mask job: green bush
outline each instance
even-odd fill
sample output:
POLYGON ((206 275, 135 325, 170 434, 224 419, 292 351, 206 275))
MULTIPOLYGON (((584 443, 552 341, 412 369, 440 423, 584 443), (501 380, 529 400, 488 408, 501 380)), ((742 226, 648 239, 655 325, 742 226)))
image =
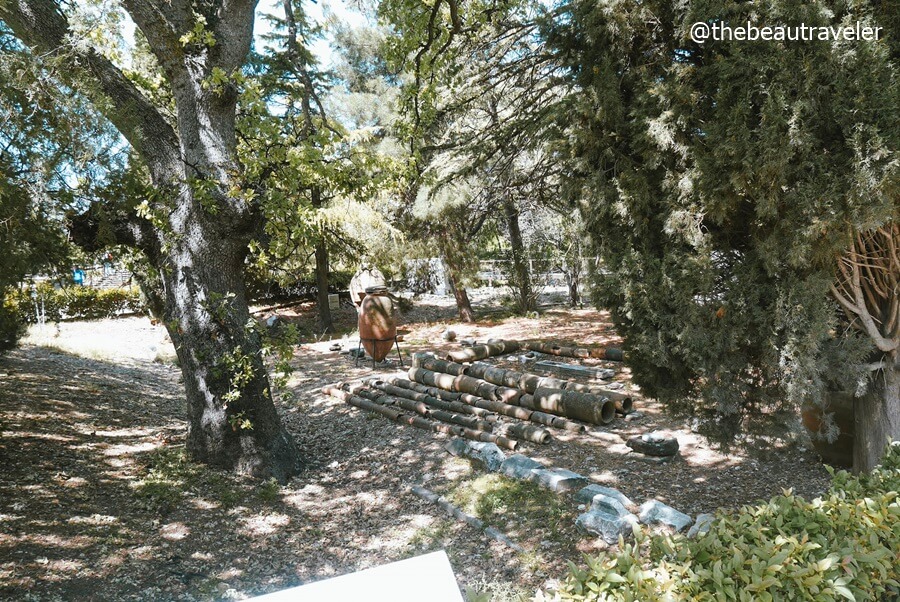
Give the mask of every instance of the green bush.
POLYGON ((15 347, 19 339, 24 335, 26 328, 25 322, 19 311, 18 305, 11 299, 4 294, 0 299, 0 353, 8 351, 15 347))
POLYGON ((618 554, 588 558, 586 569, 571 565, 570 575, 553 599, 566 601, 759 600, 895 600, 900 572, 900 446, 893 445, 882 465, 870 474, 856 477, 844 472, 835 473, 830 489, 821 497, 809 502, 788 491, 765 504, 745 507, 735 512, 718 515, 709 532, 693 540, 681 535, 638 536, 632 545, 621 542, 618 554))
MULTIPOLYGON (((62 288, 55 288, 49 284, 42 284, 37 287, 37 302, 42 305, 46 320, 52 322, 79 319, 99 319, 113 317, 122 313, 142 312, 143 308, 138 287, 105 289, 77 286, 62 288)), ((12 294, 12 301, 18 307, 21 314, 28 323, 35 323, 37 319, 34 300, 29 289, 19 289, 12 294)))

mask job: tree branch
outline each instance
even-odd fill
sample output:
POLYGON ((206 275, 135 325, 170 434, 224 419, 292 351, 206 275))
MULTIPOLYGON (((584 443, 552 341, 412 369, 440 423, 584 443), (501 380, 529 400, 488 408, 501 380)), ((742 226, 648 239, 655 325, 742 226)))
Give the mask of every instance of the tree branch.
POLYGON ((68 43, 69 23, 57 4, 50 0, 12 0, 0 5, 0 17, 25 44, 60 60, 64 70, 57 74, 63 78, 84 77, 92 83, 95 105, 115 126, 147 164, 155 180, 170 182, 175 174, 169 173, 179 154, 179 144, 176 132, 157 109, 122 73, 116 66, 92 48, 83 49, 73 47, 68 43))
POLYGON ((256 4, 258 0, 224 0, 217 6, 215 23, 212 25, 217 42, 212 51, 214 59, 212 66, 222 68, 226 73, 230 73, 242 67, 250 49, 252 38, 256 4))

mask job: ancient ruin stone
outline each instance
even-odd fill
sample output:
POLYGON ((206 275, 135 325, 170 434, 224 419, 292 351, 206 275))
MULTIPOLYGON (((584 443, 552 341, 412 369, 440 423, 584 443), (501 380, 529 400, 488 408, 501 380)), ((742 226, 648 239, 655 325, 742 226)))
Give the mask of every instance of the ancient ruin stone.
POLYGON ((542 469, 545 467, 538 462, 528 457, 521 454, 515 454, 510 456, 504 461, 499 469, 500 473, 506 476, 518 479, 530 479, 533 469, 542 469))
POLYGON ((673 508, 654 499, 652 499, 642 504, 639 510, 639 518, 641 523, 650 524, 659 523, 673 527, 676 531, 680 531, 686 528, 692 524, 693 520, 690 516, 678 511, 673 508))
POLYGON ((481 464, 489 471, 498 471, 506 458, 505 454, 495 443, 481 442, 470 442, 457 438, 452 440, 445 446, 445 450, 452 455, 467 457, 481 464))
POLYGON ((626 507, 634 505, 632 501, 616 489, 603 486, 596 484, 592 484, 583 488, 574 495, 575 501, 590 504, 596 495, 604 495, 613 498, 626 507))
POLYGON ((634 525, 639 524, 636 515, 630 514, 623 516, 595 510, 591 510, 578 516, 576 520, 576 526, 581 529, 590 533, 598 535, 606 542, 610 544, 616 543, 620 535, 626 536, 632 533, 634 525))
POLYGON ((677 439, 665 436, 657 432, 653 432, 633 437, 627 441, 626 445, 637 452, 652 456, 672 456, 678 452, 679 446, 677 439))
POLYGON ((482 463, 486 469, 493 472, 499 470, 506 459, 506 455, 496 444, 487 442, 468 442, 469 451, 467 455, 475 461, 482 463))
POLYGON ((693 525, 689 530, 687 536, 690 537, 695 537, 699 535, 702 535, 708 532, 714 519, 714 514, 704 513, 702 514, 698 514, 693 525))
POLYGON ((444 448, 447 452, 454 456, 462 456, 466 455, 468 448, 468 444, 463 439, 454 438, 445 445, 444 448))
POLYGON ((614 498, 603 494, 596 494, 592 500, 591 507, 591 511, 597 511, 615 515, 621 517, 631 514, 625 506, 621 502, 614 498))
POLYGON ((589 479, 579 474, 565 469, 555 468, 545 469, 541 468, 532 470, 531 479, 541 485, 559 493, 567 492, 582 487, 589 479))

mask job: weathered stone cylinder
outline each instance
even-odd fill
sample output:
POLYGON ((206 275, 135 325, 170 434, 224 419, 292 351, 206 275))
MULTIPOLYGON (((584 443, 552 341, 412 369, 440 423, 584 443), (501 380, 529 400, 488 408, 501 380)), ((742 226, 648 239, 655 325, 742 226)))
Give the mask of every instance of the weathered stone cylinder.
POLYGON ((440 372, 456 376, 466 374, 468 367, 458 363, 440 359, 429 354, 421 353, 417 353, 413 355, 413 366, 422 368, 436 372, 440 372))
POLYGON ((615 418, 615 405, 609 400, 604 398, 572 391, 542 387, 537 389, 533 395, 533 403, 536 409, 554 414, 571 418, 592 424, 608 424, 615 418))

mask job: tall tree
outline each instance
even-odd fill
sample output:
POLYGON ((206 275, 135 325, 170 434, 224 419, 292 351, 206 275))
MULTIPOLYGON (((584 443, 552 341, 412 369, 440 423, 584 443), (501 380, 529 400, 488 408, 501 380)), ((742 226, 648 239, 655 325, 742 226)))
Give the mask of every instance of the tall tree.
POLYGON ((520 218, 541 201, 557 196, 559 164, 547 150, 544 130, 553 123, 546 117, 568 83, 554 72, 559 68, 552 55, 544 50, 538 27, 545 9, 537 1, 521 0, 511 3, 475 2, 457 7, 437 1, 432 4, 398 7, 392 2, 382 3, 382 12, 397 25, 395 51, 413 73, 406 88, 404 116, 412 156, 418 163, 423 178, 432 192, 461 183, 477 192, 471 195, 473 218, 478 210, 487 212, 499 231, 505 233, 504 256, 509 268, 505 270, 516 308, 523 313, 536 309, 537 295, 520 218))
POLYGON ((882 9, 892 3, 780 0, 759 5, 723 0, 685 6, 664 0, 617 3, 612 9, 574 0, 551 30, 551 41, 578 90, 560 106, 560 119, 570 125, 560 145, 568 151, 567 198, 580 206, 591 238, 605 265, 596 277, 599 304, 611 308, 634 365, 636 379, 648 393, 703 413, 719 435, 734 435, 750 416, 770 415, 778 409, 796 411, 796 404, 821 400, 825 388, 854 388, 861 380, 873 392, 857 400, 857 468, 867 470, 877 462, 888 436, 900 439, 900 329, 897 250, 900 213, 900 82, 895 42, 861 40, 841 44, 823 41, 711 42, 701 46, 688 40, 689 25, 700 20, 727 24, 776 23, 839 27, 861 22, 884 27, 885 38, 896 41, 896 13, 882 9))
POLYGON ((84 42, 73 43, 71 25, 62 5, 50 0, 4 0, 0 5, 0 18, 64 84, 84 93, 117 128, 146 168, 153 191, 139 207, 120 213, 114 230, 117 242, 141 249, 154 269, 157 288, 147 293, 157 297, 164 310, 164 322, 176 347, 185 382, 189 423, 187 449, 194 460, 259 476, 272 476, 285 481, 301 467, 297 446, 282 426, 273 403, 258 333, 249 315, 242 271, 249 243, 263 224, 256 186, 244 178, 244 168, 236 159, 235 112, 242 69, 251 45, 255 5, 254 0, 225 0, 197 3, 180 0, 125 0, 123 5, 142 33, 164 76, 163 88, 174 105, 174 116, 155 104, 104 53, 84 42))

